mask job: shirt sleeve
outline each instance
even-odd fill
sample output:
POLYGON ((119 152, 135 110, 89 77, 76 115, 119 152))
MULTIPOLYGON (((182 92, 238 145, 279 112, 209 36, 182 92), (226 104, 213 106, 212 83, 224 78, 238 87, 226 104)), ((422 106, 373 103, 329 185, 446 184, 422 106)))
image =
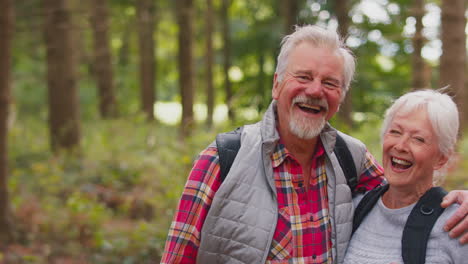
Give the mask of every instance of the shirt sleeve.
POLYGON ((366 192, 375 188, 385 183, 384 175, 384 171, 382 167, 376 160, 372 154, 366 149, 365 158, 365 162, 364 169, 360 176, 356 189, 354 190, 354 194, 366 192))
POLYGON ((209 210, 214 196, 220 185, 220 171, 218 154, 216 147, 209 147, 200 153, 192 168, 185 186, 172 222, 169 231, 161 263, 196 263, 196 259, 200 242, 200 232, 209 210))

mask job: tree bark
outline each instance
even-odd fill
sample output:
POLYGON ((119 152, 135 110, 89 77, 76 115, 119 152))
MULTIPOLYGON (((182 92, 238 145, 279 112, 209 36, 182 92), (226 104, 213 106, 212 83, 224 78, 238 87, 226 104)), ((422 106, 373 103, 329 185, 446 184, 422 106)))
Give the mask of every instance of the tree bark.
POLYGON ((206 74, 205 78, 207 83, 206 92, 207 116, 206 123, 209 128, 211 128, 213 124, 214 102, 214 96, 213 73, 213 64, 214 64, 213 60, 214 55, 213 46, 213 27, 214 23, 213 14, 213 5, 212 0, 207 0, 205 23, 206 31, 206 74))
POLYGON ((112 118, 117 116, 117 105, 116 100, 112 66, 110 45, 109 36, 109 5, 108 0, 91 0, 91 23, 94 35, 94 69, 93 74, 97 82, 99 101, 99 109, 101 117, 106 118, 112 118))
POLYGON ((461 116, 460 115, 461 128, 466 128, 468 123, 468 113, 467 98, 468 94, 464 88, 466 67, 466 36, 465 32, 466 20, 465 14, 466 6, 465 0, 453 0, 449 1, 442 1, 441 12, 441 28, 442 54, 440 58, 440 78, 439 83, 441 87, 449 85, 452 95, 456 95, 454 98, 459 108, 461 116))
POLYGON ((78 99, 76 83, 76 77, 73 52, 74 52, 72 38, 71 18, 67 0, 43 0, 45 14, 44 31, 47 52, 47 71, 48 93, 49 116, 50 141, 52 150, 56 152, 61 149, 72 150, 79 146, 80 138, 80 128, 78 99))
POLYGON ((284 15, 284 19, 285 23, 284 26, 284 30, 285 34, 289 34, 293 32, 294 32, 294 26, 299 23, 298 22, 299 4, 298 0, 287 0, 281 2, 283 6, 282 11, 283 9, 284 15))
POLYGON ((416 21, 416 28, 415 33, 412 40, 413 45, 412 66, 412 89, 415 90, 426 88, 429 88, 429 81, 426 75, 426 66, 423 58, 421 53, 425 42, 425 39, 423 35, 423 24, 422 20, 425 12, 424 0, 414 0, 413 10, 413 15, 416 21))
POLYGON ((153 120, 154 116, 155 90, 156 69, 155 54, 155 41, 154 37, 155 25, 155 4, 153 0, 137 0, 137 7, 138 32, 139 40, 139 56, 140 78, 141 94, 140 92, 142 109, 149 120, 153 120))
POLYGON ((229 9, 231 5, 231 0, 222 0, 221 10, 222 24, 223 48, 223 64, 224 82, 225 90, 226 102, 228 109, 228 117, 231 121, 235 119, 235 114, 232 107, 232 102, 233 96, 232 85, 231 81, 229 77, 229 72, 231 65, 231 38, 230 34, 229 13, 229 9))
POLYGON ((124 67, 124 68, 129 65, 130 44, 132 31, 134 27, 133 23, 126 21, 123 27, 121 34, 121 38, 122 44, 118 52, 118 63, 120 67, 124 67))
POLYGON ((8 119, 10 103, 11 89, 11 46, 14 20, 13 9, 13 0, 0 0, 0 73, 2 77, 0 79, 0 248, 2 248, 12 241, 13 237, 13 223, 11 219, 10 203, 7 185, 8 179, 8 119))
POLYGON ((194 97, 194 88, 193 52, 192 50, 193 46, 193 0, 176 0, 177 21, 179 26, 178 41, 178 47, 179 77, 182 101, 182 113, 181 128, 182 136, 186 137, 190 135, 194 124, 194 115, 193 111, 194 97))
MULTIPOLYGON (((338 32, 343 38, 347 38, 350 23, 349 12, 350 8, 350 4, 349 0, 335 0, 335 9, 338 22, 338 32)), ((347 127, 352 128, 354 124, 352 117, 352 98, 351 93, 348 93, 341 105, 338 115, 342 121, 347 127)))

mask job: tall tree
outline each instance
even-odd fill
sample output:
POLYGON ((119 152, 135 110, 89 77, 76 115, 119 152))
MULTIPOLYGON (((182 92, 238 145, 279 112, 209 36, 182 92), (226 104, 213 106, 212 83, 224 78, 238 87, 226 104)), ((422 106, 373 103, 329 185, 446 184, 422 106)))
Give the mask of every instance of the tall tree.
POLYGON ((44 32, 47 51, 47 71, 49 116, 50 141, 53 151, 57 151, 61 149, 66 149, 71 150, 78 146, 80 141, 80 130, 79 111, 75 67, 74 62, 72 34, 71 19, 68 0, 43 0, 44 20, 44 32))
POLYGON ((179 78, 182 101, 182 110, 181 131, 183 136, 189 136, 193 126, 194 120, 193 106, 194 102, 194 86, 193 53, 193 19, 194 5, 193 0, 176 0, 176 4, 177 20, 179 28, 178 37, 178 56, 179 78))
POLYGON ((293 32, 294 31, 294 27, 298 22, 299 4, 299 0, 289 0, 285 1, 281 1, 282 7, 283 13, 284 11, 284 32, 285 34, 289 34, 293 32))
MULTIPOLYGON (((343 38, 347 38, 350 22, 349 14, 350 6, 350 0, 336 0, 334 1, 336 15, 338 22, 338 32, 343 38)), ((338 114, 341 120, 349 127, 353 127, 352 112, 352 97, 349 93, 345 98, 340 107, 340 110, 338 114)))
POLYGON ((8 119, 10 103, 11 89, 10 85, 11 71, 11 46, 14 20, 13 9, 13 0, 0 0, 0 75, 2 76, 0 79, 0 247, 2 248, 12 240, 12 226, 10 206, 7 184, 8 178, 8 155, 7 150, 8 123, 8 119))
POLYGON ((117 117, 117 108, 111 58, 111 54, 109 36, 109 4, 108 0, 91 0, 91 14, 90 18, 94 37, 94 61, 93 74, 97 82, 99 101, 99 108, 101 117, 106 118, 117 117))
POLYGON ((429 78, 426 77, 426 65, 422 56, 422 49, 424 45, 425 41, 423 34, 423 24, 422 20, 425 13, 425 9, 424 0, 414 0, 412 11, 414 17, 416 21, 416 29, 414 35, 412 39, 413 46, 412 63, 412 89, 416 90, 426 88, 428 88, 429 84, 429 78))
POLYGON ((206 0, 206 14, 205 18, 206 50, 206 82, 207 110, 207 117, 206 122, 208 127, 211 128, 213 123, 214 103, 214 96, 213 73, 214 56, 213 45, 213 26, 214 22, 213 15, 213 4, 212 0, 206 0))
POLYGON ((131 20, 130 19, 126 19, 121 33, 121 37, 122 44, 119 49, 118 54, 118 63, 120 67, 124 67, 128 66, 129 62, 130 48, 130 41, 133 28, 133 24, 131 20))
POLYGON ((154 119, 154 113, 153 109, 155 101, 155 81, 156 77, 155 46, 154 32, 155 30, 155 1, 151 0, 137 0, 137 16, 139 43, 139 57, 141 96, 141 103, 142 109, 150 120, 154 119))
POLYGON ((466 36, 465 32, 466 20, 465 14, 466 8, 466 0, 453 0, 451 1, 442 1, 441 10, 441 28, 442 54, 440 58, 440 81, 439 79, 440 86, 445 86, 449 85, 451 92, 455 95, 455 99, 461 112, 461 127, 465 129, 468 124, 468 107, 466 103, 468 99, 468 92, 464 89, 466 68, 466 36))
POLYGON ((222 20, 223 52, 223 62, 224 84, 225 90, 226 102, 228 109, 228 117, 230 120, 234 120, 235 116, 234 112, 232 108, 232 103, 233 95, 232 84, 229 76, 229 72, 231 65, 231 46, 230 19, 229 11, 231 4, 232 0, 222 0, 221 8, 221 12, 220 12, 222 20))

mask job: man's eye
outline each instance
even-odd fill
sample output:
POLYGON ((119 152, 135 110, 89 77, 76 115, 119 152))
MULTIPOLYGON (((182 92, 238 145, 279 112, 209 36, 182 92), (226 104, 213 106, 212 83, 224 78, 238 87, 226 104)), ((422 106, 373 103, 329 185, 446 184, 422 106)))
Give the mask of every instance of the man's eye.
POLYGON ((420 137, 414 137, 414 140, 418 141, 416 142, 424 143, 425 142, 424 138, 420 137))
POLYGON ((326 82, 324 83, 327 88, 333 88, 331 89, 339 88, 339 85, 333 82, 326 82))
POLYGON ((394 129, 390 129, 392 130, 389 130, 389 134, 397 135, 401 134, 400 131, 394 129))
POLYGON ((305 82, 310 80, 311 79, 307 76, 303 75, 300 75, 296 76, 296 80, 297 79, 300 81, 305 82))

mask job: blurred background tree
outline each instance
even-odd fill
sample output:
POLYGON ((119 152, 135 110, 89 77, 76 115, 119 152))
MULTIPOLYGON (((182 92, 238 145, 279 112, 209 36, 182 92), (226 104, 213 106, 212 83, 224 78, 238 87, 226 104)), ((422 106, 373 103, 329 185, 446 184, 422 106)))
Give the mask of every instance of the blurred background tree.
MULTIPOLYGON (((1 239, 6 248, 0 259, 9 263, 64 263, 158 263, 173 213, 195 154, 212 141, 217 133, 259 120, 271 101, 271 87, 282 37, 291 32, 296 24, 314 24, 338 30, 357 57, 357 72, 341 111, 331 121, 334 126, 363 140, 376 157, 380 157, 379 127, 384 111, 393 99, 410 90, 448 86, 460 106, 463 130, 468 125, 468 86, 466 62, 466 1, 462 0, 183 0, 170 1, 150 0, 107 0, 91 1, 69 0, 0 0, 0 160, 0 225, 5 232, 14 230, 17 238, 13 243, 5 235, 1 239)), ((468 141, 462 138, 459 148, 460 157, 452 169, 445 185, 448 189, 468 188, 467 161, 468 141)))
POLYGON ((0 39, 3 39, 0 42, 0 73, 2 73, 2 77, 0 81, 0 235, 0 248, 5 248, 7 244, 12 242, 14 237, 12 217, 10 205, 10 198, 7 185, 9 172, 8 167, 8 139, 7 141, 9 121, 8 120, 11 101, 11 46, 14 24, 13 0, 0 0, 0 39))

